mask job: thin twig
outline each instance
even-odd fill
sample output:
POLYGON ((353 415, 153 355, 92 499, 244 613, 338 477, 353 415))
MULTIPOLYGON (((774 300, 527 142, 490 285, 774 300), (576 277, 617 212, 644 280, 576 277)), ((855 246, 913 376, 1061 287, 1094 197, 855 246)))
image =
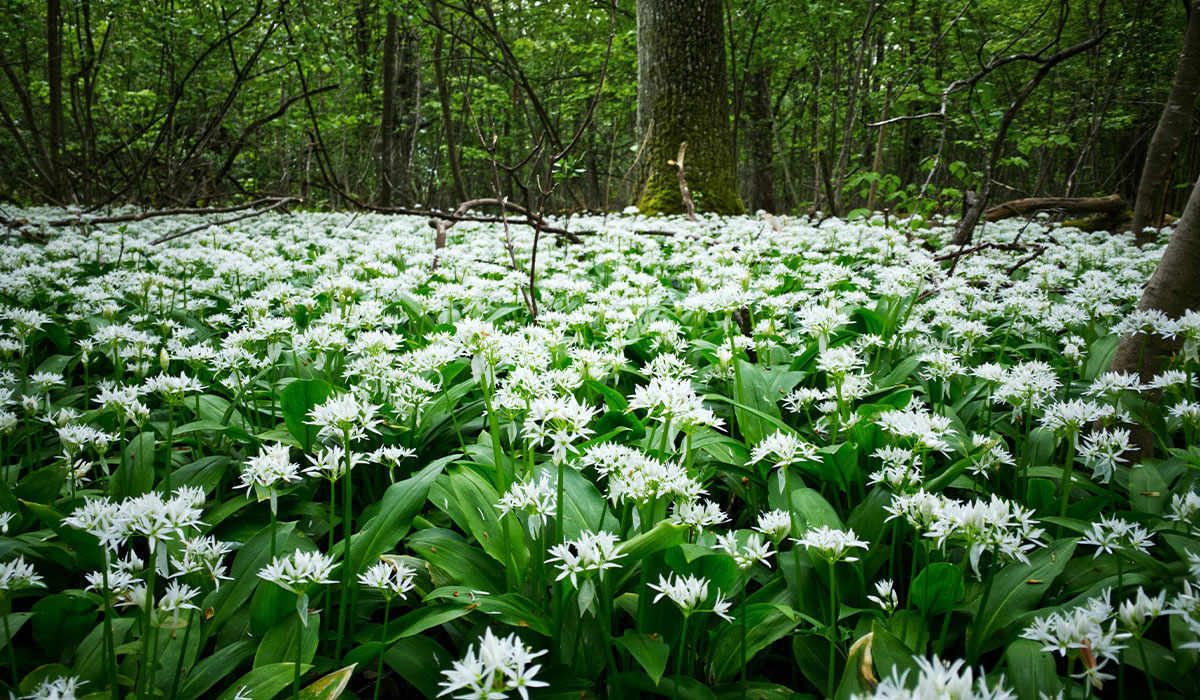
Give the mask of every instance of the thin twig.
POLYGON ((196 225, 180 231, 165 235, 152 241, 150 245, 158 245, 215 226, 222 226, 258 216, 270 211, 280 209, 288 203, 302 201, 298 198, 286 197, 279 199, 269 206, 226 219, 196 225))

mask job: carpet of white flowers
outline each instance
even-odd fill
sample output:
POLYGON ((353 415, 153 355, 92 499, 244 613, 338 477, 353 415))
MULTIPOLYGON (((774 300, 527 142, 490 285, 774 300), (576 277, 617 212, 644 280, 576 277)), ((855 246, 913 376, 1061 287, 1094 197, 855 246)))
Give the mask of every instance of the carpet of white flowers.
MULTIPOLYGON (((733 219, 573 218, 582 244, 543 235, 536 251, 536 291, 529 292, 530 228, 460 222, 440 250, 424 218, 300 213, 264 216, 151 246, 150 241, 201 221, 186 217, 52 231, 46 247, 11 239, 0 250, 0 680, 23 698, 269 699, 275 697, 634 698, 1188 698, 1200 684, 1200 516, 1197 381, 1200 313, 1176 320, 1132 310, 1163 248, 1136 249, 1130 237, 1015 221, 988 225, 978 242, 1037 244, 1046 248, 985 247, 956 256, 945 229, 920 229, 910 237, 883 222, 733 219), (1183 353, 1151 381, 1107 371, 1122 332, 1183 336, 1183 353), (1153 458, 1133 460, 1129 425, 1144 424, 1157 444, 1153 458)), ((26 210, 34 221, 62 212, 26 210)))

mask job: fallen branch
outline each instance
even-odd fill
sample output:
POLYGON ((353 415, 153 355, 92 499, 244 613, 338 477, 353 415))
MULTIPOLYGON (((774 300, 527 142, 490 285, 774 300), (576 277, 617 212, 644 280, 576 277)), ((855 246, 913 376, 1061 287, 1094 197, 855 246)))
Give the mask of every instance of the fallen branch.
POLYGON ((20 234, 22 238, 31 242, 45 246, 48 242, 46 238, 40 234, 26 227, 31 223, 26 220, 11 219, 4 217, 0 217, 0 224, 7 228, 20 234))
POLYGON ((969 247, 961 248, 958 250, 933 257, 935 261, 942 261, 954 259, 988 249, 1004 250, 1005 251, 1044 250, 1045 246, 1037 244, 1007 243, 994 243, 988 242, 969 247))
POLYGON ((1119 213, 1128 209, 1128 205, 1118 193, 1104 197, 1061 197, 1023 198, 1002 203, 987 209, 985 217, 988 222, 994 222, 1017 216, 1024 216, 1041 211, 1054 211, 1073 214, 1086 213, 1119 213))
POLYGON ((158 238, 151 242, 151 245, 157 245, 216 226, 222 226, 258 216, 270 211, 280 209, 288 203, 302 201, 298 198, 290 197, 284 197, 276 200, 269 206, 226 219, 199 224, 158 238))
POLYGON ((46 221, 46 225, 57 227, 72 226, 80 224, 110 224, 142 221, 148 219, 166 216, 187 215, 205 215, 231 213, 259 207, 271 203, 275 203, 281 200, 296 200, 292 197, 265 197, 243 204, 224 207, 185 207, 145 211, 136 213, 99 217, 87 217, 83 215, 46 221))

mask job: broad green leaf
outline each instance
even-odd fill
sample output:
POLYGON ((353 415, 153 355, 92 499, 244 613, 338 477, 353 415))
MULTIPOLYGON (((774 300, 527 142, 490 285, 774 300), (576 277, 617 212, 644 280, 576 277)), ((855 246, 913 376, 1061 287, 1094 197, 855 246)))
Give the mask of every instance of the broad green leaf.
POLYGON ((738 672, 744 658, 747 663, 761 651, 791 632, 800 621, 792 612, 775 605, 755 604, 745 606, 745 620, 737 619, 734 623, 721 626, 715 636, 709 658, 709 672, 719 682, 733 678, 738 672), (745 628, 745 652, 742 645, 743 624, 745 628))
MULTIPOLYGON (((234 556, 230 574, 232 579, 208 596, 204 606, 213 608, 214 614, 210 622, 214 629, 222 624, 249 599, 262 579, 258 579, 258 573, 272 561, 270 525, 252 537, 234 556)), ((292 522, 276 523, 277 552, 291 552, 300 546, 303 536, 296 533, 296 524, 292 522)))
POLYGON ((526 570, 529 559, 524 533, 515 518, 507 518, 502 522, 496 504, 499 500, 499 496, 491 484, 477 473, 467 468, 455 468, 450 472, 442 475, 430 486, 429 497, 433 503, 445 509, 459 527, 472 535, 477 543, 493 558, 505 566, 513 587, 519 586, 519 575, 526 570))
POLYGON ((350 550, 350 571, 356 574, 361 572, 379 556, 394 548, 410 529, 414 518, 425 503, 430 487, 445 466, 457 457, 453 455, 432 462, 410 478, 390 486, 384 493, 378 513, 366 522, 361 532, 351 537, 350 550))
POLYGON ((449 586, 436 589, 425 597, 425 602, 441 600, 463 604, 471 603, 481 611, 504 624, 531 629, 539 634, 546 636, 553 636, 552 621, 549 611, 538 608, 534 602, 519 594, 511 593, 496 595, 473 596, 471 589, 459 586, 449 586))
POLYGON ((1108 369, 1115 354, 1121 338, 1120 333, 1114 333, 1099 338, 1092 343, 1087 352, 1087 363, 1082 377, 1083 381, 1091 381, 1108 369))
POLYGON ((872 624, 872 639, 871 643, 872 659, 878 681, 894 675, 899 676, 908 670, 911 675, 915 670, 914 651, 902 641, 877 619, 872 624))
MULTIPOLYGON (((255 668, 241 677, 230 686, 219 696, 218 700, 234 700, 235 697, 250 700, 269 700, 285 688, 293 683, 295 668, 295 662, 283 662, 255 668)), ((304 664, 301 668, 301 676, 311 667, 304 664)))
POLYGON ((143 494, 151 490, 155 482, 154 458, 155 454, 155 438, 152 432, 148 431, 140 434, 129 442, 123 449, 125 462, 114 471, 111 482, 110 497, 115 501, 143 494))
POLYGON ((1038 700, 1043 697, 1056 697, 1063 686, 1058 674, 1054 655, 1041 650, 1041 645, 1030 640, 1019 639, 1010 643, 1005 650, 1005 678, 1021 700, 1038 700))
POLYGON ((73 648, 85 638, 95 625, 95 604, 76 591, 76 596, 63 593, 53 593, 39 599, 32 607, 34 615, 31 624, 33 638, 45 651, 50 659, 62 658, 65 652, 73 648))
POLYGON ((682 543, 687 530, 686 526, 676 525, 665 520, 660 522, 648 532, 636 536, 620 544, 622 553, 627 557, 621 560, 622 564, 626 566, 641 559, 647 555, 682 543))
POLYGON ((1156 515, 1161 515, 1171 494, 1167 483, 1154 465, 1145 463, 1130 470, 1129 477, 1129 491, 1131 507, 1136 511, 1156 515))
POLYGON ((965 587, 962 572, 957 566, 943 562, 935 562, 923 568, 914 581, 910 594, 914 605, 927 615, 945 613, 953 609, 962 598, 965 592, 965 587))
POLYGON ((311 664, 319 642, 320 613, 308 615, 307 624, 301 624, 298 612, 293 612, 278 621, 263 637, 255 654, 254 668, 287 661, 296 661, 298 652, 300 663, 311 664))
POLYGON ((664 677, 656 683, 649 675, 643 672, 626 672, 618 676, 616 680, 624 687, 663 697, 687 700, 715 700, 715 696, 709 688, 699 681, 686 675, 664 677))
POLYGON ((235 669, 252 656, 255 650, 255 641, 250 639, 242 639, 221 648, 211 655, 198 661, 196 665, 185 677, 179 692, 179 700, 195 700, 206 694, 217 682, 229 677, 231 670, 235 669))
POLYGON ((325 402, 333 392, 332 385, 321 379, 298 379, 288 384, 280 394, 280 402, 285 423, 289 431, 299 442, 306 453, 310 453, 319 432, 319 427, 308 423, 309 419, 308 414, 317 406, 325 402))
POLYGON ((671 648, 659 637, 627 631, 622 637, 614 638, 613 642, 621 647, 631 654, 657 686, 665 671, 671 648))
MULTIPOLYGON (((8 633, 16 637, 21 627, 35 614, 31 612, 23 612, 21 613, 11 613, 5 616, 7 625, 8 633)), ((0 634, 0 651, 7 645, 7 637, 0 634)))
POLYGON ((454 583, 475 590, 496 594, 503 592, 506 578, 503 567, 478 547, 468 544, 464 538, 454 531, 434 528, 417 532, 408 541, 409 549, 418 557, 449 575, 451 581, 439 581, 436 574, 434 578, 436 584, 440 585, 454 583))
POLYGON ((351 664, 325 676, 302 689, 299 695, 301 700, 337 700, 344 692, 353 674, 356 664, 351 664))
MULTIPOLYGON (((1027 613, 1034 609, 1043 596, 1063 570, 1074 551, 1077 541, 1073 539, 1063 539, 1035 552, 1029 556, 1030 563, 1013 562, 1001 569, 995 576, 993 587, 983 611, 983 641, 977 642, 979 650, 985 650, 997 643, 996 635, 1003 633, 1006 638, 1019 632, 1014 625, 1027 613)), ((980 614, 977 603, 975 614, 980 614)))
POLYGON ((437 642, 425 636, 418 636, 399 640, 384 653, 384 662, 393 670, 430 700, 435 699, 442 689, 438 684, 444 680, 440 669, 449 667, 453 657, 437 642))

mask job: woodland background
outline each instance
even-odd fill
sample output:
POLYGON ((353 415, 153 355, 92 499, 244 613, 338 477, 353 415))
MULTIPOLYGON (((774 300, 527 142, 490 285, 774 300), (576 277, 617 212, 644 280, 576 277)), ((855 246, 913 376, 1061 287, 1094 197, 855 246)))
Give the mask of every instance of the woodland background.
MULTIPOLYGON (((116 204, 165 207, 221 205, 261 196, 298 196, 314 207, 443 207, 512 187, 504 178, 538 178, 492 166, 521 163, 541 143, 559 150, 584 122, 605 61, 613 9, 609 2, 504 0, 291 2, 7 0, 0 11, 0 198, 13 204, 54 203, 93 210, 116 204)), ((1048 46, 1066 47, 1109 31, 1095 47, 1058 65, 1029 97, 1009 128, 992 175, 991 202, 1030 196, 1120 195, 1133 200, 1147 149, 1172 83, 1187 21, 1188 4, 1177 0, 977 0, 819 1, 726 0, 723 13, 730 128, 738 186, 748 211, 849 213, 862 207, 908 212, 940 146, 944 157, 931 182, 930 212, 958 213, 964 191, 978 188, 1004 111, 1039 67, 1028 61, 1005 64, 947 99, 945 139, 939 119, 911 119, 873 127, 886 119, 938 111, 948 85, 970 77, 996 57, 1048 46)), ((554 176, 568 185, 553 190, 551 210, 617 210, 637 200, 637 12, 631 0, 616 7, 611 56, 597 107, 570 156, 555 166, 554 176)), ((1200 163, 1200 122, 1194 119, 1170 170, 1166 211, 1180 212, 1200 163)))

